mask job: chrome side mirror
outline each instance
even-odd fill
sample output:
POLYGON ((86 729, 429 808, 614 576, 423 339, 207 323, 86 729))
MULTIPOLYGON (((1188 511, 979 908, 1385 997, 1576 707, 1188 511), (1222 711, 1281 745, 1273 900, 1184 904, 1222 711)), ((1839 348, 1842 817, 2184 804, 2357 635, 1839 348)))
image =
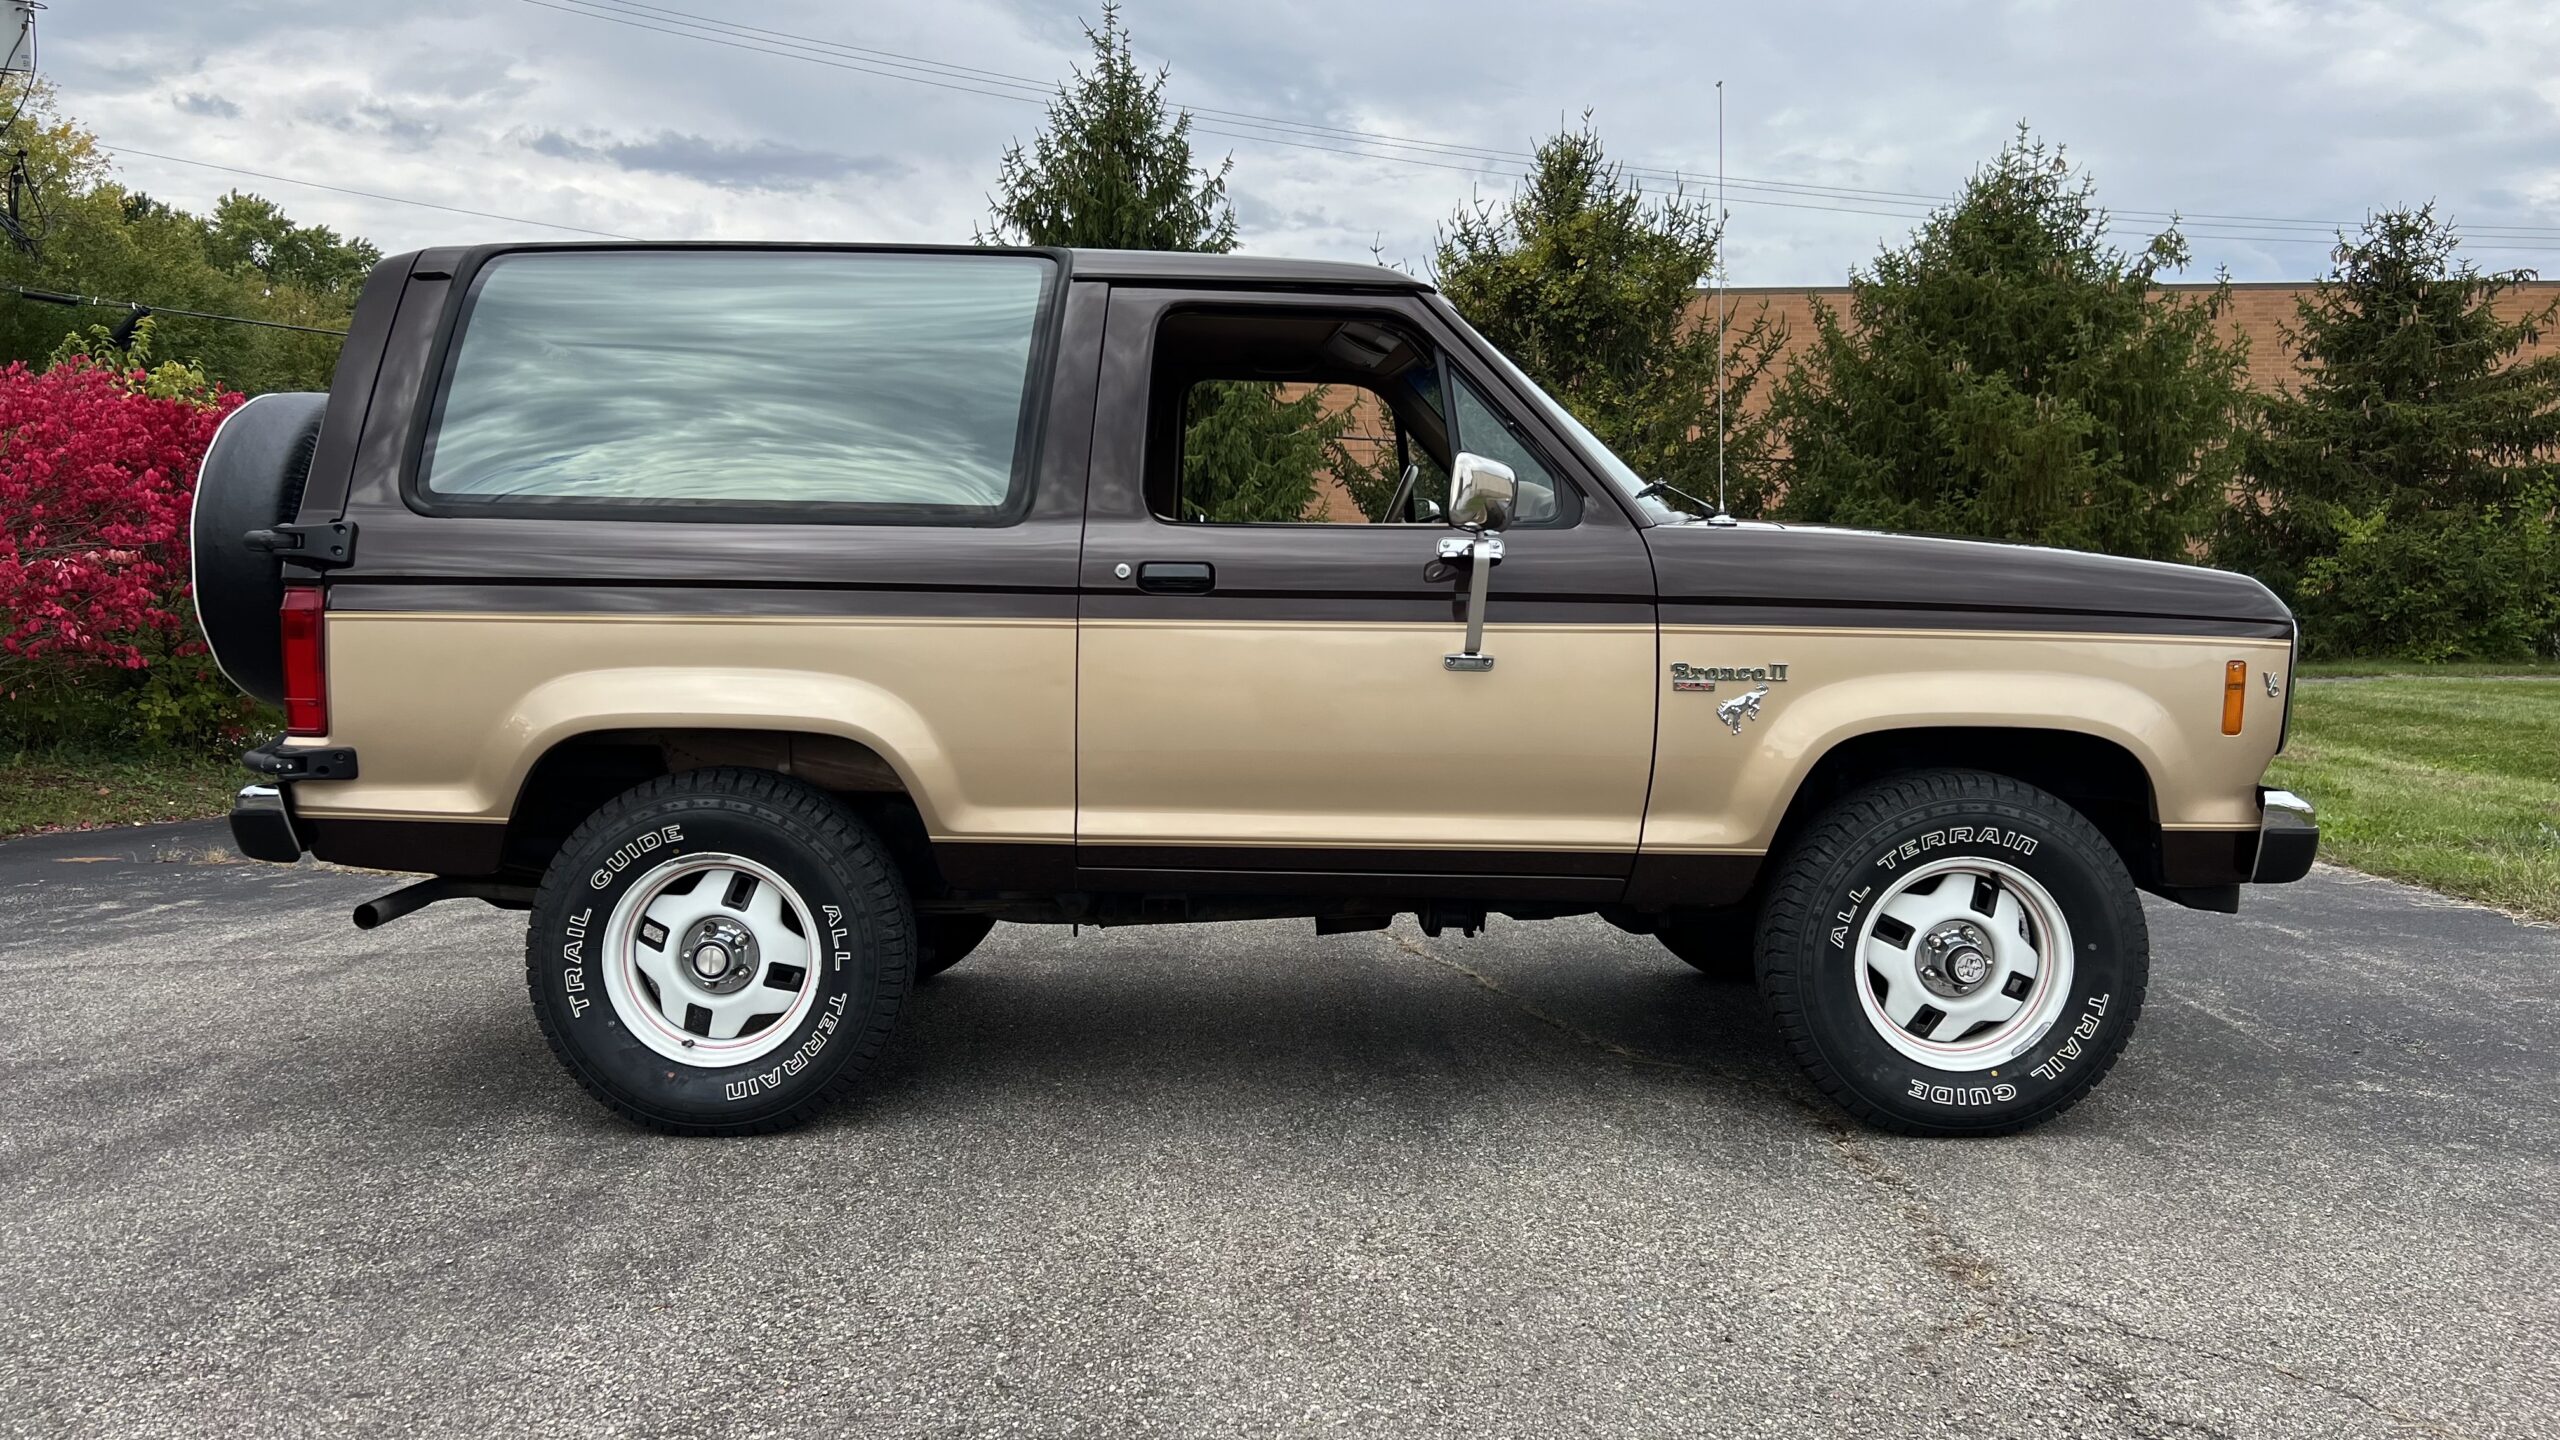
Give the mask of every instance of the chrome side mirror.
POLYGON ((1518 485, 1514 470, 1499 461, 1462 451, 1452 461, 1448 523, 1462 529, 1481 532, 1504 530, 1512 521, 1518 485))

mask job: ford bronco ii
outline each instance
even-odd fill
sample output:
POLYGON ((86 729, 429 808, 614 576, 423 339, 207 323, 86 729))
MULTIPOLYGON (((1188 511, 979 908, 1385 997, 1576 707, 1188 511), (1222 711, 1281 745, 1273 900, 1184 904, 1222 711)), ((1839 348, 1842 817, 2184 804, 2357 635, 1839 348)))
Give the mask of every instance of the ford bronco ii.
POLYGON ((329 394, 263 395, 229 417, 204 459, 193 536, 200 619, 225 672, 284 711, 286 734, 253 751, 232 826, 246 855, 424 873, 356 913, 364 926, 455 896, 531 911, 526 974, 539 1026, 571 1075, 616 1112, 670 1132, 776 1129, 857 1085, 919 979, 960 961, 995 925, 1307 918, 1322 932, 1596 914, 1705 970, 1753 974, 1787 1046, 1825 1092, 1870 1124, 1942 1135, 2016 1131, 2073 1105, 2115 1062, 2141 1010, 2149 956, 2140 893, 2229 912, 2245 884, 2299 879, 2317 843, 2308 805, 2258 783, 2284 738, 2296 645, 2289 611, 2254 580, 2211 570, 2006 545, 1735 522, 1634 473, 1415 278, 1368 266, 1183 254, 773 245, 438 248, 385 260, 368 279, 329 394), (1304 507, 1256 520, 1228 501, 1273 461, 1211 433, 1220 387, 1313 397, 1389 485, 1297 477, 1304 507))

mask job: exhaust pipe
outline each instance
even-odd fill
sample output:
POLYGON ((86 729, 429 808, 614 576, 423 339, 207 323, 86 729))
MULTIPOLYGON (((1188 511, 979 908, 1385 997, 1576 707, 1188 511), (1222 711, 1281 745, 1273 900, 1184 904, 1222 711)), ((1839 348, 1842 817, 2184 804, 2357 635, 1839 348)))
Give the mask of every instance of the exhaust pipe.
POLYGON ((435 877, 399 889, 356 906, 352 917, 357 929, 371 930, 439 901, 461 898, 479 898, 496 907, 510 909, 530 909, 536 894, 536 887, 482 880, 435 877))

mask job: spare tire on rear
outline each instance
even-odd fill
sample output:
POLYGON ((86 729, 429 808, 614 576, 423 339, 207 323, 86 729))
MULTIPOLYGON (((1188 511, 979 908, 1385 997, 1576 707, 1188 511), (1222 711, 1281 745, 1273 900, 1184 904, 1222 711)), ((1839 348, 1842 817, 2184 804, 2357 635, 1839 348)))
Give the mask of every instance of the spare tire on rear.
POLYGON ((328 397, 325 393, 290 392, 256 396, 224 419, 208 447, 198 475, 190 531, 194 601, 200 626, 222 672, 243 691, 270 704, 281 704, 284 690, 281 631, 278 616, 283 596, 282 557, 246 545, 244 535, 296 520, 328 397))

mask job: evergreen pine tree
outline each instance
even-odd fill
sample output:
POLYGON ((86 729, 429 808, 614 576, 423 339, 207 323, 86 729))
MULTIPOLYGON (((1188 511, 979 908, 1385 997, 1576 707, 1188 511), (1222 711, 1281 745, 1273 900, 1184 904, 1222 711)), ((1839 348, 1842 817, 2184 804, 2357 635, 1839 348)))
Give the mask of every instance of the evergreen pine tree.
POLYGON ((2217 562, 2256 574, 2295 604, 2312 654, 2398 653, 2417 658, 2511 658, 2560 649, 2560 536, 2553 509, 2560 500, 2560 354, 2518 359, 2553 324, 2560 301, 2501 316, 2500 303, 2531 271, 2483 273, 2457 258, 2458 237, 2429 207, 2378 214, 2334 252, 2332 272, 2302 301, 2285 337, 2306 378, 2268 401, 2263 428, 2247 447, 2245 491, 2216 536, 2217 562))
POLYGON ((2244 347, 2218 335, 2227 287, 2198 302, 2157 292, 2156 277, 2187 262, 2187 247, 2173 228, 2131 255, 2109 243, 2110 218, 2094 204, 2091 182, 2021 127, 2016 139, 1900 247, 1882 249, 1870 271, 1851 274, 1847 318, 1817 302, 1811 346, 1777 389, 1772 411, 1784 451, 1782 517, 1888 529, 2028 541, 2145 557, 2183 559, 2209 513, 2227 499, 2247 403, 2244 347))
MULTIPOLYGON (((1440 234, 1434 278, 1455 309, 1641 474, 1708 500, 1716 495, 1716 324, 1699 285, 1714 271, 1721 230, 1709 206, 1678 192, 1649 198, 1611 162, 1586 116, 1582 128, 1563 131, 1538 146, 1530 171, 1510 201, 1461 209, 1440 234)), ((1759 508, 1764 429, 1743 403, 1769 367, 1784 335, 1761 311, 1745 322, 1730 316, 1723 413, 1735 513, 1752 514, 1759 508)))
MULTIPOLYGON (((1162 94, 1168 71, 1142 71, 1116 4, 1105 3, 1100 28, 1085 27, 1093 55, 1048 107, 1046 125, 1027 151, 1019 142, 1006 150, 982 243, 1226 253, 1236 246, 1236 220, 1225 186, 1232 159, 1210 172, 1194 165, 1188 111, 1169 113, 1162 94)), ((1216 381, 1195 386, 1188 400, 1182 518, 1221 521, 1292 521, 1308 518, 1318 504, 1317 476, 1344 467, 1341 440, 1350 414, 1327 405, 1322 389, 1287 391, 1271 383, 1216 381)))

